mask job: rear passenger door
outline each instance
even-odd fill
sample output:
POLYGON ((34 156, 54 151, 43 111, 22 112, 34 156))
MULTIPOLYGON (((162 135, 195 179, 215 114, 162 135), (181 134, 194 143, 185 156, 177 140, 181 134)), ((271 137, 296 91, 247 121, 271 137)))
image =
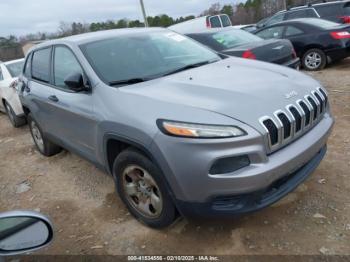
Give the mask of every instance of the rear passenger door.
POLYGON ((285 29, 283 38, 289 39, 291 41, 298 56, 301 56, 303 49, 304 49, 306 34, 302 29, 293 25, 287 25, 285 29))
POLYGON ((53 114, 55 123, 54 125, 56 134, 59 135, 62 141, 68 148, 76 151, 92 161, 95 161, 94 156, 96 133, 96 122, 93 111, 92 91, 88 92, 84 91, 80 92, 76 92, 70 89, 63 81, 70 75, 74 73, 80 73, 86 76, 82 67, 78 60, 70 48, 64 45, 56 45, 53 50, 52 74, 53 74, 52 84, 54 88, 55 96, 56 100, 55 105, 55 110, 53 114))
POLYGON ((53 121, 55 120, 51 117, 54 115, 55 108, 55 104, 52 100, 53 96, 55 95, 54 90, 50 85, 51 77, 50 67, 51 61, 52 47, 50 46, 34 51, 33 54, 28 57, 26 64, 26 68, 25 77, 27 78, 24 82, 23 96, 26 96, 26 101, 31 104, 28 106, 32 113, 32 117, 36 120, 44 133, 50 135, 54 134, 53 121))

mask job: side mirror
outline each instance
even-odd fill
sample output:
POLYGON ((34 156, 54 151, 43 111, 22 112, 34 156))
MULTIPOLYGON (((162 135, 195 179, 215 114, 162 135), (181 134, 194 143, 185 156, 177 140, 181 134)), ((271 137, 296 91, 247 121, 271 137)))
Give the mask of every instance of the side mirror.
POLYGON ((64 81, 65 85, 69 87, 72 90, 77 92, 86 91, 89 89, 85 86, 84 81, 83 75, 80 73, 72 73, 66 77, 64 81))
POLYGON ((36 250, 48 245, 52 241, 53 235, 53 229, 50 220, 39 213, 30 211, 12 211, 10 212, 0 213, 0 256, 5 255, 14 255, 36 250))

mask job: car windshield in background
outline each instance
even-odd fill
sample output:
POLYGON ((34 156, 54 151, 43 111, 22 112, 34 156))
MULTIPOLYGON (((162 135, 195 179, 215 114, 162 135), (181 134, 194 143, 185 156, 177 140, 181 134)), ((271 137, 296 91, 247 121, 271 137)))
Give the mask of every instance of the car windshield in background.
POLYGON ((236 46, 244 44, 253 42, 262 41, 262 39, 261 38, 250 33, 246 32, 242 30, 238 30, 234 29, 235 30, 231 30, 219 32, 212 35, 212 38, 217 42, 223 46, 223 49, 228 49, 236 47, 236 46))
POLYGON ((82 45, 81 49, 95 71, 103 81, 111 85, 124 84, 130 84, 145 81, 166 75, 202 65, 220 60, 220 58, 217 54, 197 43, 177 33, 166 31, 136 35, 131 34, 89 43, 82 45))
POLYGON ((315 18, 317 19, 306 19, 302 21, 304 22, 311 25, 324 29, 331 29, 340 25, 340 24, 326 20, 320 19, 315 18))
POLYGON ((24 62, 25 61, 20 61, 22 62, 16 62, 8 64, 6 64, 6 67, 10 73, 12 77, 18 77, 21 73, 23 68, 24 62))

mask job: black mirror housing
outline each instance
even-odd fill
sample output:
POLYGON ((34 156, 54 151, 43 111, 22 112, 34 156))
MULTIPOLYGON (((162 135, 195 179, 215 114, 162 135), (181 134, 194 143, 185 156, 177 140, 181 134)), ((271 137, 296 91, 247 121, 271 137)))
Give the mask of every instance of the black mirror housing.
POLYGON ((83 75, 80 73, 74 73, 67 76, 64 81, 65 85, 75 92, 87 91, 88 89, 85 85, 83 75))

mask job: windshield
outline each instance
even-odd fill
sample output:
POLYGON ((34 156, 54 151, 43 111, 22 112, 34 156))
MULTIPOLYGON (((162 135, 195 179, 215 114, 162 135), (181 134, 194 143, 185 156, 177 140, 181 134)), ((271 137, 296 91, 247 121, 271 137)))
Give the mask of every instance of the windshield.
POLYGON ((12 77, 18 77, 21 73, 23 68, 24 62, 25 61, 19 61, 21 62, 16 62, 8 64, 6 64, 6 68, 7 68, 9 72, 12 77))
POLYGON ((316 19, 318 18, 313 19, 309 18, 311 19, 306 19, 302 21, 304 22, 311 25, 319 27, 323 29, 330 29, 339 26, 340 24, 326 20, 320 19, 316 19))
POLYGON ((222 45, 223 49, 229 49, 237 46, 240 45, 253 42, 261 41, 263 40, 259 37, 245 31, 241 30, 234 29, 234 30, 223 31, 213 34, 212 37, 215 41, 221 45, 222 45))
POLYGON ((82 45, 81 48, 91 65, 102 80, 107 83, 113 83, 124 82, 131 79, 128 83, 137 82, 141 79, 154 79, 186 67, 190 68, 191 65, 214 62, 220 60, 219 56, 215 53, 195 42, 179 34, 168 31, 142 33, 136 34, 124 35, 117 37, 89 43, 82 45))

